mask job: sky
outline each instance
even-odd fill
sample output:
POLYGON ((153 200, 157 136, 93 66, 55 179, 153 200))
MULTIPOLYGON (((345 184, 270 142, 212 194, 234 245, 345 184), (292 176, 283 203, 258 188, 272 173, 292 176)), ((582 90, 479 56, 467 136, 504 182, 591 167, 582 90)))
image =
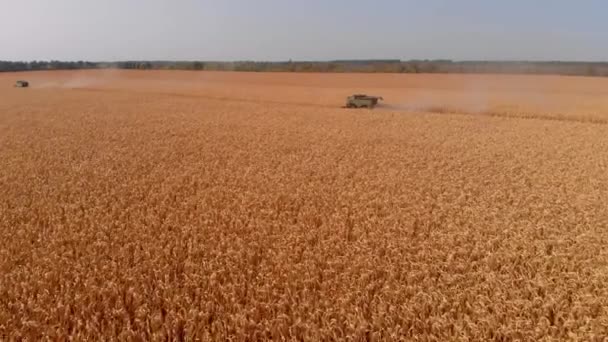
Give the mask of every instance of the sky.
POLYGON ((608 61, 608 1, 598 0, 311 0, 303 1, 279 0, 0 0, 0 60, 78 60, 101 61, 134 60, 267 60, 271 61, 294 60, 373 59, 536 60, 608 61))

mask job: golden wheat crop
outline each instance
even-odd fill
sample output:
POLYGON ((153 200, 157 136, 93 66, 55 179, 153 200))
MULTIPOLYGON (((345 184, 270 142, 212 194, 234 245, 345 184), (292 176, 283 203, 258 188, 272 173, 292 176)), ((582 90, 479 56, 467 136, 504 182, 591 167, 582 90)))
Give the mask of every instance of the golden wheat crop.
MULTIPOLYGON (((61 87, 63 81, 27 90, 9 88, 12 75, 0 77, 0 212, 0 340, 270 340, 409 340, 432 341, 465 340, 558 340, 603 341, 608 333, 608 126, 601 121, 577 120, 590 113, 565 110, 568 120, 549 120, 541 114, 535 119, 485 115, 464 115, 407 110, 354 111, 330 107, 330 102, 355 88, 346 79, 318 90, 313 78, 352 76, 306 75, 299 84, 294 76, 151 72, 127 76, 83 74, 103 82, 91 86, 61 87), (205 86, 182 85, 180 77, 207 78, 205 86)), ((383 91, 376 77, 386 77, 388 86, 397 87, 391 75, 369 76, 370 88, 383 91)), ((445 92, 438 84, 456 82, 451 76, 435 76, 430 84, 445 92)), ((593 116, 603 118, 601 99, 596 99, 593 116)), ((39 73, 29 78, 64 77, 62 73, 39 73)), ((584 90, 596 81, 576 79, 584 90)), ((590 93, 574 89, 573 99, 590 93)))

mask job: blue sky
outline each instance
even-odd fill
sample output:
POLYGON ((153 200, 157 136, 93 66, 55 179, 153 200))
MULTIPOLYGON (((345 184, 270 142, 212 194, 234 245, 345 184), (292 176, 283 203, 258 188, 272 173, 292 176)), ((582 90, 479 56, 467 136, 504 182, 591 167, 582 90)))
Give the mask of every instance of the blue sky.
POLYGON ((65 60, 117 60, 134 59, 167 60, 318 60, 371 58, 434 59, 443 58, 459 60, 470 59, 563 60, 608 60, 608 1, 592 0, 495 0, 399 0, 326 0, 291 1, 267 0, 96 0, 2 0, 0 15, 0 60, 60 59, 65 60))

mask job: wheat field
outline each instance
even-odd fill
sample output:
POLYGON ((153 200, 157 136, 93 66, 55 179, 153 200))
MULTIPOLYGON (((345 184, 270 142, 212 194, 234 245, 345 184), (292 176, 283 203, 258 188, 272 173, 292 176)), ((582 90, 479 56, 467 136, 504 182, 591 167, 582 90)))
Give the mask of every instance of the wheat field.
POLYGON ((432 341, 605 341, 608 335, 608 86, 607 79, 546 76, 259 74, 163 71, 84 71, 0 74, 0 340, 253 341, 269 340, 432 341), (348 94, 361 91, 384 96, 387 104, 372 111, 339 108, 348 94), (12 88, 13 81, 24 78, 33 83, 30 89, 12 88))

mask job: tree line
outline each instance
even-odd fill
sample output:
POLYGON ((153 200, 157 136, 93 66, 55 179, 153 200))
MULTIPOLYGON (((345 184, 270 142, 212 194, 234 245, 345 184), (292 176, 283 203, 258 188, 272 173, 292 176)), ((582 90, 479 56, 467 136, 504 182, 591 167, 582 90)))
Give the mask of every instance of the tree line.
POLYGON ((52 61, 32 61, 28 62, 18 61, 0 61, 0 72, 21 71, 57 70, 85 69, 96 68, 98 63, 95 63, 84 61, 52 61))
POLYGON ((558 61, 548 62, 502 61, 463 61, 441 60, 412 60, 406 61, 390 60, 353 60, 317 61, 296 61, 272 62, 248 61, 223 62, 213 61, 129 61, 107 62, 72 61, 0 61, 0 72, 50 70, 63 70, 107 68, 149 70, 200 70, 223 71, 263 72, 327 72, 340 73, 351 72, 374 73, 497 73, 520 74, 545 74, 599 76, 608 76, 608 62, 564 62, 558 61))

